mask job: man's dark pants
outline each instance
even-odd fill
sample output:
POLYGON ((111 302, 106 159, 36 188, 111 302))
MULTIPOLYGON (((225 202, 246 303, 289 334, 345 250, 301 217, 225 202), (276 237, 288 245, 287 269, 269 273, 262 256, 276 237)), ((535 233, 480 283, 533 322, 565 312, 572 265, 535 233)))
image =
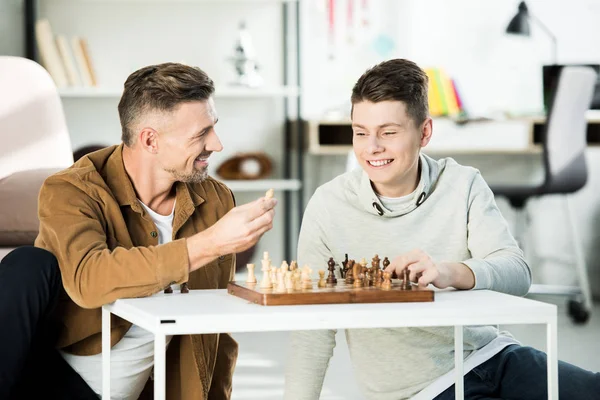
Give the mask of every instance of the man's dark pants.
MULTIPOLYGON (((518 345, 512 345, 507 347, 495 356, 469 372, 464 378, 465 400, 509 399, 514 400, 544 400, 548 398, 547 389, 547 359, 545 353, 532 348, 518 345)), ((559 360, 558 372, 559 388, 559 400, 600 400, 600 373, 594 373, 559 360)), ((434 399, 436 400, 451 400, 455 398, 453 385, 434 399)))
POLYGON ((61 276, 56 258, 48 251, 30 246, 26 246, 15 249, 0 261, 0 399, 98 399, 98 397, 75 371, 67 364, 54 347, 59 331, 57 321, 52 318, 61 290, 61 276))

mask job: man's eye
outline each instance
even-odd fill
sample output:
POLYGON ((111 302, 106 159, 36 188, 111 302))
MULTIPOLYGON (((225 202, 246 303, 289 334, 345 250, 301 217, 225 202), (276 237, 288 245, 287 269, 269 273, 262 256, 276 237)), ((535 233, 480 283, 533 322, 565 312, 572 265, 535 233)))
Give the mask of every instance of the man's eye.
POLYGON ((365 133, 363 132, 355 132, 354 134, 357 136, 365 136, 365 133))
POLYGON ((392 135, 396 133, 397 132, 393 132, 389 131, 391 132, 386 132, 383 134, 388 135, 392 135))

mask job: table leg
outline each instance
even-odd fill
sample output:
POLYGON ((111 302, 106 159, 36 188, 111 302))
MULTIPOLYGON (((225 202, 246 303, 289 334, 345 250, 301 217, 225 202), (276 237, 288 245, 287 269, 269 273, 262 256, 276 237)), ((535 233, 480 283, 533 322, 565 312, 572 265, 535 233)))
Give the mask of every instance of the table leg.
POLYGON ((155 333, 154 354, 154 400, 165 400, 166 384, 166 336, 163 334, 155 333))
POLYGON ((102 312, 102 399, 110 399, 110 385, 111 381, 110 372, 111 338, 111 313, 103 307, 102 312))
POLYGON ((454 327, 455 353, 455 400, 464 400, 464 373, 463 364, 464 360, 463 351, 463 325, 458 325, 454 327))
POLYGON ((548 398, 552 400, 558 400, 558 363, 557 340, 557 320, 555 315, 552 322, 547 324, 547 374, 548 394, 548 398))

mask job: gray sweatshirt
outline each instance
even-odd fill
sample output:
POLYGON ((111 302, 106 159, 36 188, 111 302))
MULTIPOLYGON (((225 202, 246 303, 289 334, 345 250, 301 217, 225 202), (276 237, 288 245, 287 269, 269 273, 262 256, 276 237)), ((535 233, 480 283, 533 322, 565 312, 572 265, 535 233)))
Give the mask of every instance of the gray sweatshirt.
MULTIPOLYGON (((414 198, 404 209, 391 211, 385 209, 373 190, 367 174, 359 169, 344 174, 318 188, 305 209, 298 246, 298 264, 326 270, 329 256, 340 261, 346 252, 351 260, 370 259, 377 253, 381 259, 386 255, 390 260, 417 247, 429 254, 435 262, 463 262, 475 273, 475 289, 489 289, 515 295, 526 295, 531 283, 530 270, 495 202, 493 194, 477 170, 460 165, 451 159, 435 160, 422 154, 420 158, 421 174, 414 198), (384 212, 381 216, 374 203, 384 212)), ((354 369, 365 398, 381 400, 410 398, 454 367, 453 327, 427 328, 352 329, 345 332, 354 369)), ((292 333, 286 372, 285 399, 318 399, 327 367, 335 346, 335 330, 321 331, 302 331, 292 333)), ((474 326, 464 328, 464 357, 486 345, 500 334, 494 326, 474 326)))

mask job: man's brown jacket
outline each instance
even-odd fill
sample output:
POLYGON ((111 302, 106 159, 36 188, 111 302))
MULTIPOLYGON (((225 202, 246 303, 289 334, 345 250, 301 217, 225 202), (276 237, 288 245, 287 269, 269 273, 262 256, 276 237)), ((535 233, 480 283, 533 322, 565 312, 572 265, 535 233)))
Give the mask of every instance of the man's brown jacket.
MULTIPOLYGON (((138 201, 132 184, 125 170, 121 145, 107 148, 84 157, 71 167, 48 178, 41 189, 39 200, 40 232, 35 244, 53 253, 58 259, 65 291, 56 312, 62 323, 62 329, 57 347, 78 355, 91 355, 101 353, 101 306, 120 298, 145 297, 161 291, 170 284, 189 282, 190 289, 210 289, 225 288, 234 273, 235 255, 224 255, 190 274, 186 238, 211 226, 235 205, 231 191, 221 183, 210 178, 199 184, 176 183, 176 204, 174 213, 172 242, 158 246, 157 230, 151 218, 138 201)), ((231 391, 231 381, 237 355, 237 343, 227 334, 174 336, 167 351, 167 399, 229 399, 231 391)), ((111 335, 112 345, 116 344, 127 332, 131 324, 113 315, 111 335)))

